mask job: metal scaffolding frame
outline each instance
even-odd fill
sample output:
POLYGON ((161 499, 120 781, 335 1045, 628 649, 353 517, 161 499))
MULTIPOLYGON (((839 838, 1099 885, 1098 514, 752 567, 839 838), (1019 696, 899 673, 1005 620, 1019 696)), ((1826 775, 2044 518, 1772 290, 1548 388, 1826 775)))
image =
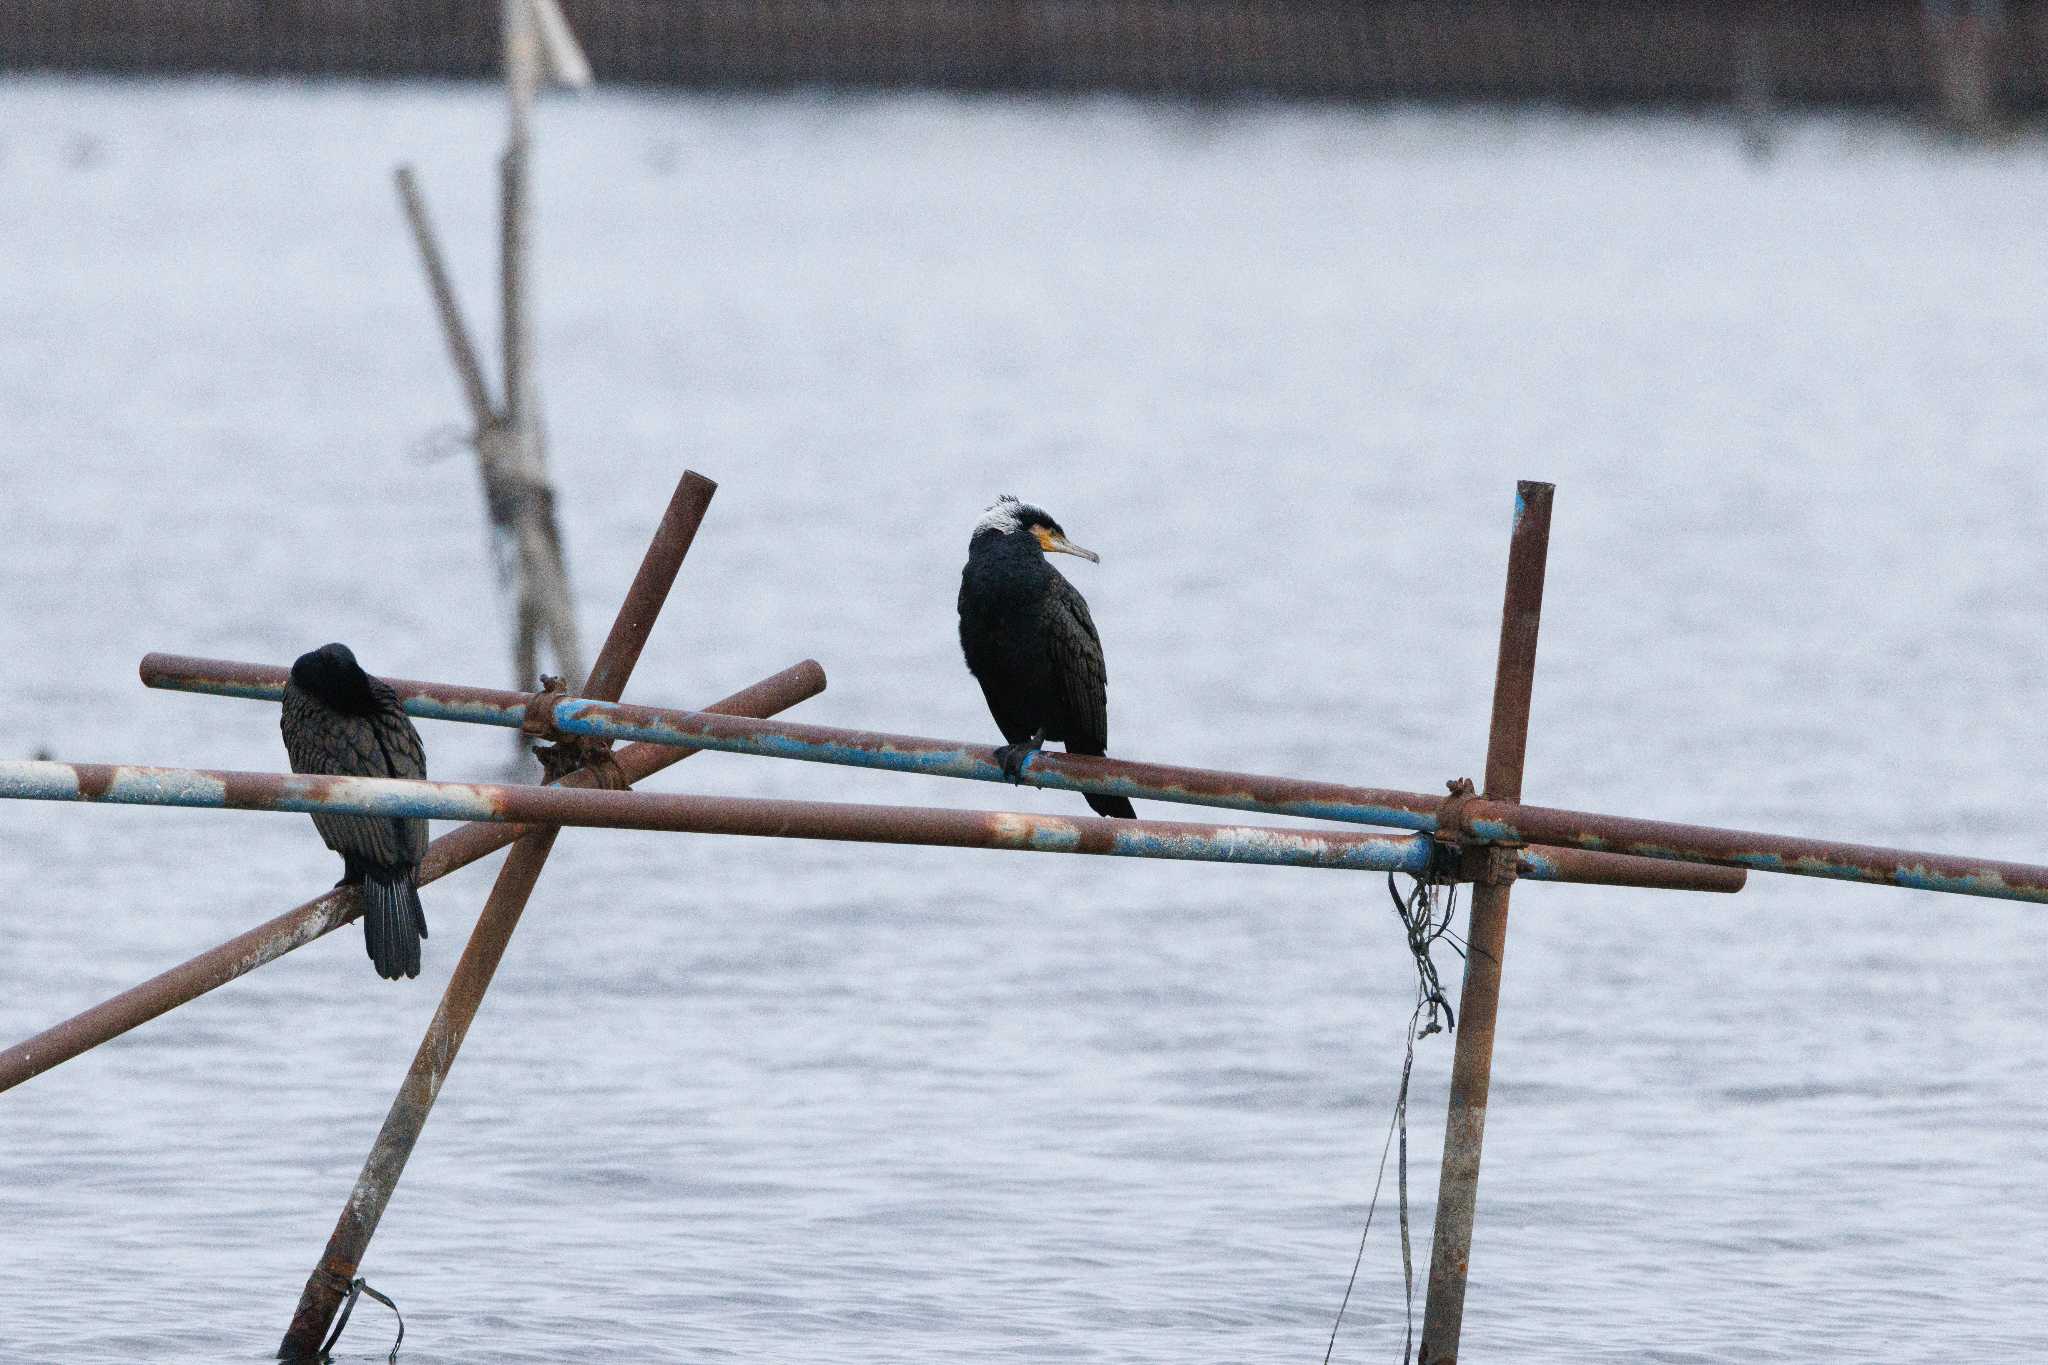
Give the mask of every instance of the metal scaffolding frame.
MULTIPOLYGON (((1510 894, 1517 879, 1733 892, 1756 870, 2004 899, 2048 902, 2048 867, 1523 805, 1521 791, 1553 493, 1551 485, 1524 481, 1517 488, 1483 789, 1457 780, 1443 797, 1318 781, 1039 752, 1022 769, 1024 785, 1406 830, 1390 836, 1296 826, 1218 824, 633 792, 630 785, 702 749, 988 782, 1008 780, 985 745, 790 723, 771 718, 825 688, 823 670, 807 660, 699 712, 629 705, 619 700, 716 488, 708 479, 686 472, 675 491, 581 695, 519 692, 389 679, 407 711, 422 717, 512 727, 553 742, 562 780, 548 787, 38 762, 0 762, 0 798, 458 818, 474 821, 432 843, 420 875, 427 882, 508 845, 511 851, 281 1343, 281 1359, 312 1359, 351 1288, 378 1223, 562 826, 584 826, 1390 871, 1474 884, 1420 1359, 1438 1365, 1457 1359, 1472 1238, 1510 894)), ((1 1092, 329 932, 360 913, 356 890, 343 886, 0 1053, 1 1092)), ((151 653, 140 665, 147 686, 274 702, 287 675, 280 667, 151 653)))

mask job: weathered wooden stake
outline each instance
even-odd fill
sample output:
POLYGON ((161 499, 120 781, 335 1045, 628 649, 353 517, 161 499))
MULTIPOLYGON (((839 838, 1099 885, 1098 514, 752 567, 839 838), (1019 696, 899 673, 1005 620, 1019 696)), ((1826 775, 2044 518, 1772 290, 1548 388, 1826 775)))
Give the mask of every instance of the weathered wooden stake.
POLYGON ((543 78, 578 88, 590 83, 590 69, 553 0, 503 0, 504 62, 508 96, 508 142, 500 164, 501 344, 504 384, 502 401, 493 403, 475 345, 466 326, 414 172, 408 165, 397 168, 398 188, 474 426, 473 438, 488 516, 499 551, 499 570, 514 596, 513 682, 522 689, 537 685, 541 672, 541 641, 546 638, 556 669, 575 687, 584 677, 583 657, 546 461, 546 444, 536 372, 530 300, 531 196, 531 106, 543 78))

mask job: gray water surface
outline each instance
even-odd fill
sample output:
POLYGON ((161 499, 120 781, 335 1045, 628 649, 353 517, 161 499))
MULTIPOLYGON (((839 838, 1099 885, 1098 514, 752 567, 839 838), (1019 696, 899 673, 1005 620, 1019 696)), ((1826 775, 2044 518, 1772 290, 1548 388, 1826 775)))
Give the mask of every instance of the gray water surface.
MULTIPOLYGON (((1559 484, 1526 793, 1560 805, 2041 860, 2042 575, 2048 566, 2048 167, 2035 140, 1967 153, 1882 123, 1807 121, 1761 170, 1712 122, 1273 108, 1201 113, 1109 102, 690 98, 604 91, 542 111, 539 261, 542 367, 579 609, 594 645, 682 468, 723 484, 629 696, 692 705, 812 656, 832 679, 804 720, 995 740, 952 633, 967 528, 997 492, 1040 500, 1104 562, 1072 565, 1109 650, 1113 749, 1131 756, 1428 789, 1480 769, 1514 479, 1559 484)), ((583 831, 565 834, 363 1269, 406 1310, 406 1361, 1317 1361, 1346 1280, 1396 1084, 1414 978, 1379 879, 1351 874, 583 831)), ((281 769, 274 707, 142 691, 133 669, 151 648, 276 661, 335 637, 390 674, 503 684, 507 641, 467 458, 426 459, 461 413, 388 176, 416 159, 477 324, 490 324, 497 101, 484 88, 0 83, 1 728, 9 755, 281 769)), ((1739 898, 1531 885, 1516 895, 1464 1344, 1473 1362, 2028 1359, 2048 1357, 2048 926, 2036 908, 1759 876, 1739 898)), ((0 1098, 0 1361, 258 1361, 274 1348, 489 885, 489 864, 430 887, 426 976, 379 982, 352 927, 0 1098)), ((24 805, 0 808, 0 1042, 11 1043, 316 893, 338 870, 303 817, 24 805)), ((1081 812, 1079 798, 705 754, 654 788, 1081 812)), ((1394 1225, 1376 1222, 1337 1358, 1397 1360, 1404 1320, 1394 1225)), ((1432 1038, 1417 1056, 1410 1175, 1424 1262, 1451 1042, 1432 1038)), ((497 777, 503 735, 427 725, 435 775, 497 777)), ((342 1355, 381 1359, 390 1315, 366 1302, 342 1355)))

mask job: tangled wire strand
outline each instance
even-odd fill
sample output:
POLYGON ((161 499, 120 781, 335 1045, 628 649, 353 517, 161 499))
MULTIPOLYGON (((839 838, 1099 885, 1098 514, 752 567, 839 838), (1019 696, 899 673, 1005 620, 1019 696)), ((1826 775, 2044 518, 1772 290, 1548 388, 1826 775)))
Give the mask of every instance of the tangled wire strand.
POLYGON ((1388 1154, 1399 1134, 1398 1190, 1406 1321, 1403 1365, 1412 1359, 1414 1340, 1413 1300, 1414 1278, 1407 1177, 1407 1108, 1415 1045, 1418 1039, 1455 1028, 1455 1015, 1444 991, 1432 954, 1436 942, 1445 941, 1463 960, 1466 946, 1451 928, 1456 909, 1456 884, 1442 880, 1434 866, 1403 897, 1391 872, 1387 886, 1417 970, 1417 996, 1405 1027, 1405 1052, 1399 1087, 1353 1267, 1325 1350, 1324 1365, 1329 1364, 1360 1266, 1383 1182, 1388 1154))

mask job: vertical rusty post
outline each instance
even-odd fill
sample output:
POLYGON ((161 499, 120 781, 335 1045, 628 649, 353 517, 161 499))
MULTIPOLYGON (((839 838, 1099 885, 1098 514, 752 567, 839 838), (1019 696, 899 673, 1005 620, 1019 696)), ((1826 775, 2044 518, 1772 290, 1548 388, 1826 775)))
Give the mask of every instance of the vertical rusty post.
POLYGON ((508 856, 448 988, 375 1142, 321 1259, 305 1287, 278 1356, 287 1361, 313 1361, 352 1281, 495 971, 560 830, 547 827, 520 838, 508 856))
MULTIPOLYGON (((505 950, 559 831, 544 827, 522 837, 509 854, 427 1032, 318 1264, 310 1276, 277 1355, 285 1361, 313 1361, 354 1278, 392 1193, 505 950)), ((680 480, 596 664, 587 690, 604 700, 618 700, 717 485, 691 471, 680 480)))
MULTIPOLYGON (((1492 857, 1488 877, 1475 888, 1468 932, 1468 947, 1449 1100, 1419 1365, 1454 1365, 1457 1358, 1475 1211, 1513 863, 1492 857)), ((1490 799, 1520 801, 1534 667, 1547 555, 1553 485, 1525 480, 1518 483, 1483 792, 1490 799)))
POLYGON ((584 687, 589 696, 615 701, 619 700, 716 490, 717 483, 693 471, 685 471, 639 567, 584 687))

